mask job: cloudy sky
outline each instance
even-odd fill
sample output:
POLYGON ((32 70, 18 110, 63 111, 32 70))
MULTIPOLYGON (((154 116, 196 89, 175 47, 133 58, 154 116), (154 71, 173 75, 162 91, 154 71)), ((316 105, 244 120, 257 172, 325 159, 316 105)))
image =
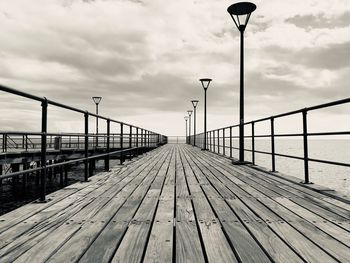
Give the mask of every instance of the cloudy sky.
MULTIPOLYGON (((0 83, 21 90, 94 112, 91 96, 103 96, 99 113, 109 117, 131 123, 169 135, 184 135, 184 116, 187 109, 191 109, 190 99, 199 99, 197 118, 198 130, 202 130, 203 108, 203 91, 198 80, 202 77, 211 77, 213 81, 208 91, 208 129, 238 123, 239 73, 239 34, 225 8, 235 2, 224 0, 179 0, 175 1, 153 0, 1 0, 0 5, 0 83)), ((257 9, 252 15, 245 34, 246 84, 246 121, 329 101, 349 97, 350 55, 350 0, 295 0, 291 1, 269 0, 256 0, 257 9)), ((38 130, 40 126, 40 105, 17 97, 0 93, 1 130, 38 130)), ((49 109, 50 131, 83 131, 82 116, 51 108, 49 109)), ((320 120, 330 119, 342 127, 349 106, 316 114, 314 122, 322 126, 320 120)), ((329 127, 329 122, 323 126, 329 127)))

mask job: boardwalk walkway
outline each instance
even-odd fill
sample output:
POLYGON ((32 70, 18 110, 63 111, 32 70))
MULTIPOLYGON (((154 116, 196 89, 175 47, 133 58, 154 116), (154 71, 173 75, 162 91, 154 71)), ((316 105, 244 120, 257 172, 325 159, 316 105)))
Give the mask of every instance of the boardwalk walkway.
POLYGON ((0 217, 0 262, 141 262, 255 262, 350 262, 350 205, 275 176, 247 167, 231 165, 230 160, 208 152, 204 152, 187 145, 165 145, 122 167, 115 167, 111 172, 98 174, 87 183, 81 183, 69 186, 48 196, 52 200, 44 204, 29 204, 0 217))

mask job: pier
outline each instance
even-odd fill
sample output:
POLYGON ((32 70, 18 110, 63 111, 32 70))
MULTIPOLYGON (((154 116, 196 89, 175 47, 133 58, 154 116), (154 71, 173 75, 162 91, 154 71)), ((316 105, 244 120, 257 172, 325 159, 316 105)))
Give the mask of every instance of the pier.
POLYGON ((350 204, 328 196, 314 190, 271 173, 263 171, 252 165, 244 166, 234 166, 228 158, 185 144, 168 144, 155 149, 134 160, 126 162, 123 166, 112 167, 111 171, 100 173, 90 178, 90 181, 74 184, 47 196, 48 203, 31 203, 0 217, 0 262, 190 262, 349 262, 350 230, 350 204))
POLYGON ((350 73, 349 52, 349 6, 343 1, 259 1, 259 6, 250 2, 235 2, 225 8, 219 1, 120 1, 10 1, 1 4, 0 21, 2 29, 0 76, 1 113, 0 126, 0 263, 288 263, 350 263, 350 143, 348 77, 350 73))

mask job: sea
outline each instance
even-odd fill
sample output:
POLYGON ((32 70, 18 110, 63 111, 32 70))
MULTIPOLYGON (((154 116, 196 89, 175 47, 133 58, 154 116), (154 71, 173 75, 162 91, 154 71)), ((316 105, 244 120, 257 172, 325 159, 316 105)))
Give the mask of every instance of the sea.
MULTIPOLYGON (((350 167, 341 166, 309 161, 309 177, 311 182, 320 185, 324 186, 337 191, 345 196, 350 197, 350 167)), ((308 139, 308 146, 309 158, 345 163, 350 164, 350 140, 330 139, 309 140, 308 139)), ((302 182, 304 179, 304 161, 302 160, 276 156, 275 163, 275 167, 278 172, 299 178, 302 182)), ((294 156, 303 157, 303 141, 294 139, 288 140, 284 139, 275 139, 275 153, 284 154, 294 156)), ((272 159, 271 155, 255 153, 255 164, 268 169, 272 169, 272 159)), ((255 140, 255 150, 262 151, 271 152, 271 141, 265 139, 255 140)), ((251 152, 245 152, 245 159, 252 162, 252 156, 251 152)), ((247 140, 244 147, 251 150, 251 142, 247 140)), ((234 158, 238 158, 238 150, 233 150, 232 154, 234 158)), ((230 156, 230 150, 226 147, 225 155, 230 156)), ((238 147, 238 140, 232 143, 234 147, 238 147)), ((229 141, 224 144, 229 145, 229 141)))

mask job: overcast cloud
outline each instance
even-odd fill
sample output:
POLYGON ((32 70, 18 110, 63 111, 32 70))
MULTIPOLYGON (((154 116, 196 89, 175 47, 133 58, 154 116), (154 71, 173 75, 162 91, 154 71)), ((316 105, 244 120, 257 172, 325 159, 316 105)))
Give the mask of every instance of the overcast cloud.
MULTIPOLYGON (((202 130, 203 92, 198 79, 202 77, 210 77, 214 79, 208 91, 208 126, 213 128, 236 123, 238 118, 239 58, 239 34, 226 10, 233 1, 219 0, 215 1, 205 0, 200 1, 180 0, 175 1, 153 0, 146 1, 108 0, 1 0, 0 5, 0 83, 18 89, 91 111, 95 110, 90 96, 102 96, 100 114, 131 123, 169 135, 184 135, 184 112, 191 108, 190 99, 199 99, 198 112, 198 130, 202 130)), ((255 2, 258 8, 252 15, 245 34, 246 82, 246 121, 333 100, 349 97, 350 55, 350 0, 297 0, 293 1, 261 0, 255 2)), ((40 105, 1 92, 0 120, 1 130, 39 130, 40 105)), ((52 131, 82 130, 82 116, 50 109, 49 114, 52 131)), ((338 118, 344 111, 336 112, 338 118)))

